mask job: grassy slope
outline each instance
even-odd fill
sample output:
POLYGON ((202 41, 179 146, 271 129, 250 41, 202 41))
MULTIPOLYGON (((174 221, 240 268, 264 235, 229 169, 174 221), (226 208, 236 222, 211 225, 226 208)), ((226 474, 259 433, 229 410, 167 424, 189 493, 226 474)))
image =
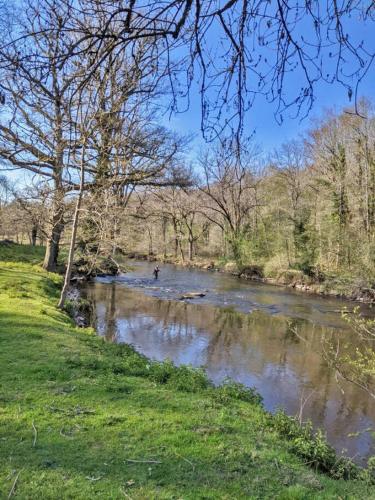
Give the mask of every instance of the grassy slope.
MULTIPOLYGON (((55 305, 61 278, 41 271, 39 267, 28 264, 0 262, 0 498, 6 498, 14 485, 14 498, 72 498, 77 499, 100 498, 162 499, 237 498, 375 498, 375 489, 360 481, 336 481, 311 470, 289 451, 289 444, 269 429, 269 418, 259 406, 229 398, 217 398, 212 388, 187 393, 189 387, 156 383, 147 373, 147 361, 126 347, 107 344, 87 331, 77 330, 63 313, 57 311, 55 305)), ((21 249, 13 254, 21 258, 21 249)))

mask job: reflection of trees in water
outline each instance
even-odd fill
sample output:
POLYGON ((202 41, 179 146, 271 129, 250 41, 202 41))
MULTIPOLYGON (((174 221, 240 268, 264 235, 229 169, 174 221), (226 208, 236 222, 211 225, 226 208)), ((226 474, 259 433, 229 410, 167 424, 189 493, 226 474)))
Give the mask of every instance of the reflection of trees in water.
POLYGON ((302 319, 271 316, 260 311, 246 315, 231 308, 221 308, 193 303, 156 299, 115 284, 95 286, 93 294, 97 303, 97 311, 101 311, 101 321, 106 323, 106 338, 116 341, 119 328, 129 328, 134 343, 163 352, 179 353, 185 348, 185 355, 191 356, 191 362, 197 359, 203 360, 211 372, 224 370, 230 373, 238 373, 244 380, 249 375, 256 375, 265 387, 271 385, 274 393, 289 404, 291 413, 298 412, 302 389, 304 398, 315 390, 305 407, 303 417, 308 417, 320 425, 326 425, 330 435, 340 440, 351 428, 360 427, 361 414, 375 418, 375 409, 361 391, 353 386, 345 383, 343 394, 335 379, 335 372, 330 368, 322 355, 321 348, 322 336, 332 339, 339 335, 355 346, 356 339, 345 332, 316 325, 302 319), (203 337, 205 342, 197 342, 198 337, 203 337))
POLYGON ((300 318, 288 318, 286 321, 286 327, 284 336, 284 340, 286 341, 290 341, 297 344, 301 342, 301 338, 298 334, 298 331, 306 321, 300 318))
POLYGON ((334 376, 321 355, 320 343, 323 332, 327 335, 333 335, 332 331, 312 324, 300 318, 290 319, 268 315, 259 311, 252 314, 243 314, 232 308, 219 308, 183 302, 155 299, 114 284, 107 284, 95 288, 95 298, 105 312, 103 320, 106 324, 107 339, 116 339, 119 319, 127 321, 127 325, 134 333, 139 329, 152 329, 153 335, 162 336, 164 342, 169 342, 177 347, 181 341, 193 343, 198 333, 206 338, 208 346, 206 352, 207 362, 212 365, 223 363, 235 363, 239 356, 244 359, 248 358, 249 369, 262 374, 265 364, 273 364, 281 368, 288 365, 298 374, 306 378, 316 387, 320 387, 324 379, 328 383, 329 373, 334 376))
MULTIPOLYGON (((159 320, 162 326, 163 335, 173 344, 176 345, 183 339, 193 339, 194 335, 194 332, 189 319, 187 304, 183 302, 178 303, 159 299, 152 301, 153 312, 158 314, 159 320)), ((154 313, 154 320, 157 321, 157 317, 154 313)))
POLYGON ((110 283, 106 289, 105 314, 105 336, 108 341, 116 342, 117 338, 117 333, 116 310, 116 290, 117 288, 116 283, 110 283))

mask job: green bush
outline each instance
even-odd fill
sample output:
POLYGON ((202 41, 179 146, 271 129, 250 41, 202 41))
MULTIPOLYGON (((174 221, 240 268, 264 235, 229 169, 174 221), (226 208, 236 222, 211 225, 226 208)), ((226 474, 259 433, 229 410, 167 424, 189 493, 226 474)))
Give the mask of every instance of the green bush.
POLYGON ((229 402, 234 399, 248 402, 252 404, 256 404, 258 405, 262 404, 262 398, 256 390, 255 388, 251 388, 247 387, 240 383, 234 381, 230 379, 226 379, 221 385, 214 390, 213 395, 214 399, 223 404, 231 403, 229 402))
POLYGON ((316 266, 310 264, 305 261, 294 264, 296 265, 294 266, 301 271, 315 282, 321 283, 325 281, 325 276, 323 272, 316 266))
POLYGON ((306 463, 317 470, 327 473, 332 477, 336 478, 351 479, 362 477, 364 473, 362 469, 356 466, 349 458, 337 456, 335 450, 328 444, 324 435, 320 429, 315 434, 311 422, 301 425, 296 418, 286 415, 284 411, 280 410, 274 415, 270 425, 282 436, 286 437, 290 441, 292 450, 296 454, 306 461, 306 463))
POLYGON ((188 392, 198 392, 202 390, 207 389, 211 384, 204 370, 200 368, 194 368, 190 366, 183 365, 178 367, 173 370, 170 377, 169 382, 172 386, 178 390, 188 392))
POLYGON ((163 362, 153 362, 149 367, 149 375, 151 379, 157 383, 162 384, 166 384, 169 380, 173 372, 176 368, 170 360, 167 360, 163 362))

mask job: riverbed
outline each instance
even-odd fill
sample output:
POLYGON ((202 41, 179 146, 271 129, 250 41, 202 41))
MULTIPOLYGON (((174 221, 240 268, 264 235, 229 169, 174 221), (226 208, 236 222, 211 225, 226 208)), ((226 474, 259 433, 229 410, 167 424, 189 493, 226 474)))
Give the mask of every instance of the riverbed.
MULTIPOLYGON (((371 432, 375 432, 375 401, 361 389, 340 379, 327 362, 323 353, 324 341, 339 335, 341 342, 350 342, 354 348, 358 340, 341 316, 342 308, 352 309, 356 304, 336 299, 309 295, 281 287, 246 281, 221 273, 163 265, 158 280, 152 278, 154 264, 146 262, 132 263, 133 270, 121 276, 99 278, 85 287, 84 292, 94 302, 97 332, 109 341, 132 344, 140 352, 156 360, 170 359, 176 364, 187 364, 204 367, 213 383, 219 383, 227 377, 256 388, 263 398, 265 408, 271 412, 282 406, 289 415, 300 415, 303 420, 311 419, 315 427, 324 428, 329 441, 337 451, 351 457, 359 464, 375 453, 374 439, 371 432), (205 297, 181 300, 182 296, 192 292, 204 293, 205 297)), ((373 317, 375 311, 367 305, 360 308, 366 316, 373 317)))

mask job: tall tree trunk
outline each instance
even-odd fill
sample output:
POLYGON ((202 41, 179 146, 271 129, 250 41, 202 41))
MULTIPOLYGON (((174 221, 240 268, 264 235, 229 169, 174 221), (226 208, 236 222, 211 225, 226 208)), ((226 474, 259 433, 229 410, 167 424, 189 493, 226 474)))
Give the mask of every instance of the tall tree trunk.
POLYGON ((163 245, 163 255, 164 259, 166 258, 167 254, 167 245, 166 236, 167 224, 167 220, 164 216, 162 222, 162 227, 163 245))
POLYGON ((185 262, 185 258, 182 244, 181 240, 179 240, 179 245, 180 251, 182 262, 185 262))
POLYGON ((176 260, 178 256, 179 240, 178 233, 177 224, 175 220, 173 220, 174 236, 174 253, 176 260))
POLYGON ((73 220, 72 227, 72 231, 68 259, 63 288, 62 289, 58 306, 61 310, 64 306, 66 298, 70 283, 72 268, 74 257, 76 238, 78 226, 79 216, 82 199, 84 184, 84 165, 85 149, 85 145, 83 145, 81 160, 80 171, 81 175, 79 192, 77 198, 75 210, 73 220))
POLYGON ((189 238, 189 259, 191 262, 194 258, 194 240, 191 238, 189 238))
POLYGON ((63 217, 63 205, 59 203, 55 208, 52 219, 52 224, 51 235, 47 238, 46 251, 43 266, 44 269, 50 272, 55 272, 57 268, 57 261, 59 250, 59 246, 62 233, 64 225, 62 221, 63 217))
POLYGON ((150 228, 148 226, 147 228, 149 239, 149 244, 148 253, 150 256, 153 255, 153 241, 152 232, 150 228))
POLYGON ((38 233, 37 227, 35 224, 32 228, 31 233, 31 244, 32 246, 36 246, 37 236, 37 231, 38 233))

